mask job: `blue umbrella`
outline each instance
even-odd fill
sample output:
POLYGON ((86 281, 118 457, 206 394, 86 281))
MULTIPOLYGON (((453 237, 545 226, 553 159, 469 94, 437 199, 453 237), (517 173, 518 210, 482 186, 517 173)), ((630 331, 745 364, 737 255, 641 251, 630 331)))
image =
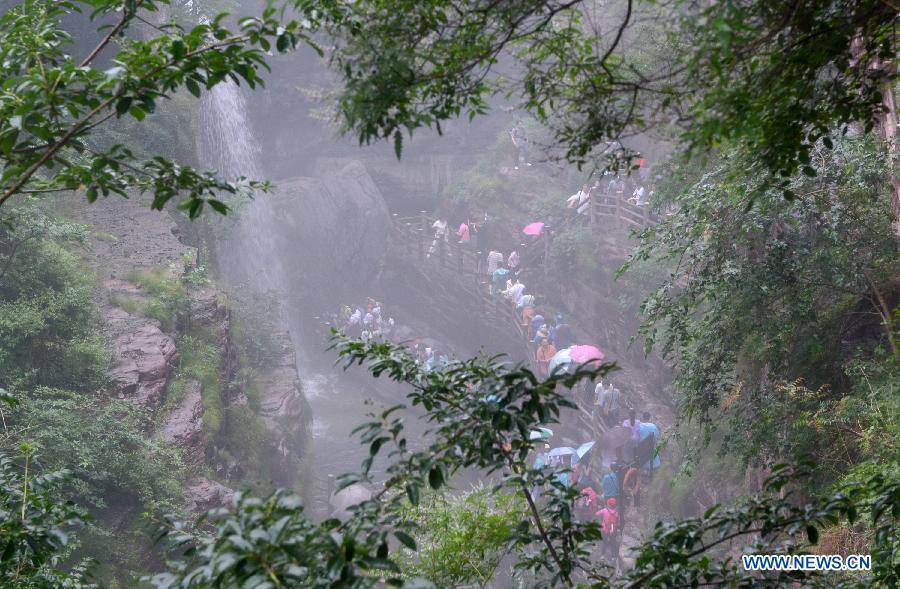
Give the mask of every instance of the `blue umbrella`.
POLYGON ((576 462, 579 460, 592 449, 595 444, 594 440, 581 444, 576 450, 576 454, 577 458, 572 462, 576 462))

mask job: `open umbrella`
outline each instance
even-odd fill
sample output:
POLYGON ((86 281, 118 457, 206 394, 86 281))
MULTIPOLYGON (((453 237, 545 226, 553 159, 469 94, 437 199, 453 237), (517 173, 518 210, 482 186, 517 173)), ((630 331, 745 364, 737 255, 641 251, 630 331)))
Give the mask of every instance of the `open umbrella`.
POLYGON ((576 453, 576 449, 569 447, 559 447, 550 450, 547 455, 548 457, 559 456, 567 456, 572 455, 576 453))
POLYGON ((544 427, 539 427, 529 433, 529 440, 541 440, 546 441, 550 439, 553 435, 553 431, 551 429, 544 427))
POLYGON ((572 364, 572 360, 570 354, 571 352, 571 348, 564 348, 566 349, 559 350, 551 359, 548 364, 548 372, 551 374, 556 374, 568 371, 572 364))
POLYGON ((570 348, 570 357, 572 361, 580 364, 603 361, 604 355, 599 349, 594 346, 586 345, 575 345, 570 348))
POLYGON ((540 235, 543 228, 545 224, 542 222, 535 222, 527 225, 523 228, 523 233, 527 235, 536 236, 540 235))
POLYGON ((576 457, 575 461, 579 460, 585 456, 593 447, 596 443, 594 441, 590 441, 580 445, 576 450, 576 457))

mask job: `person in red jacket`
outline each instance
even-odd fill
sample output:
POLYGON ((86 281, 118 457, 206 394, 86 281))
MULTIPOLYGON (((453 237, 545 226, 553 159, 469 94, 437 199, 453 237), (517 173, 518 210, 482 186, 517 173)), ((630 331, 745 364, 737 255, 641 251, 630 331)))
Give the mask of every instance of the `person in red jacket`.
POLYGON ((619 514, 616 508, 617 502, 616 498, 610 497, 606 502, 606 506, 595 514, 601 521, 601 530, 603 537, 603 551, 611 566, 616 567, 618 563, 619 555, 619 549, 621 538, 621 532, 619 524, 619 514))

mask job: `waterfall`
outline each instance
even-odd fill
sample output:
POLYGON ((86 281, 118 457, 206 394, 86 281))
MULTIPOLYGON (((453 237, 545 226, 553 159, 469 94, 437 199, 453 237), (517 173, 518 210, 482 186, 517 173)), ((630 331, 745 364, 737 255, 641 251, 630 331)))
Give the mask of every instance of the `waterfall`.
MULTIPOLYGON (((260 158, 261 148, 253 133, 248 116, 247 101, 243 89, 229 80, 215 86, 202 100, 200 112, 200 156, 204 165, 215 170, 226 179, 234 180, 242 176, 255 180, 262 180, 266 176, 260 158)), ((228 263, 220 264, 222 273, 231 286, 246 285, 257 291, 283 293, 283 275, 279 254, 269 229, 277 217, 268 195, 262 194, 248 201, 241 201, 232 205, 233 211, 228 215, 236 217, 228 231, 229 235, 219 247, 220 259, 226 259, 228 263)))
POLYGON ((200 148, 202 161, 226 177, 231 179, 241 176, 258 179, 262 176, 262 167, 259 162, 261 150, 260 146, 253 134, 247 119, 247 100, 241 88, 230 79, 214 87, 203 99, 200 114, 200 129, 201 135, 200 148))

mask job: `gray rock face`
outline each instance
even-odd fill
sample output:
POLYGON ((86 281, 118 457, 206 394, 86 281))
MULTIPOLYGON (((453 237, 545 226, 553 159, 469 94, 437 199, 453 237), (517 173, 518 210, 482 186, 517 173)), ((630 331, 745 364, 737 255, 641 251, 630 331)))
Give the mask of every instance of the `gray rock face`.
POLYGON ((272 461, 281 477, 281 482, 287 484, 292 480, 289 474, 296 468, 291 465, 300 459, 306 437, 309 418, 296 369, 296 359, 293 346, 287 333, 275 333, 275 340, 281 343, 281 351, 273 366, 259 375, 257 382, 259 387, 261 400, 261 414, 269 430, 275 433, 275 446, 272 450, 272 461))
POLYGON ((391 228, 390 215, 382 195, 362 164, 353 161, 318 178, 302 178, 278 182, 276 193, 259 198, 272 198, 272 207, 275 212, 271 227, 274 250, 279 258, 280 272, 290 283, 281 285, 291 299, 295 294, 298 300, 334 301, 336 296, 346 292, 348 283, 358 283, 375 276, 381 268, 391 228), (315 289, 309 288, 305 277, 315 277, 315 289))
POLYGON ((201 513, 213 508, 230 506, 234 497, 234 491, 231 489, 217 482, 204 477, 199 477, 189 481, 186 485, 185 490, 185 494, 190 503, 190 510, 196 513, 201 513))
POLYGON ((372 492, 366 487, 360 484, 353 484, 332 495, 329 501, 333 517, 344 520, 350 517, 349 507, 359 504, 372 498, 372 492))

